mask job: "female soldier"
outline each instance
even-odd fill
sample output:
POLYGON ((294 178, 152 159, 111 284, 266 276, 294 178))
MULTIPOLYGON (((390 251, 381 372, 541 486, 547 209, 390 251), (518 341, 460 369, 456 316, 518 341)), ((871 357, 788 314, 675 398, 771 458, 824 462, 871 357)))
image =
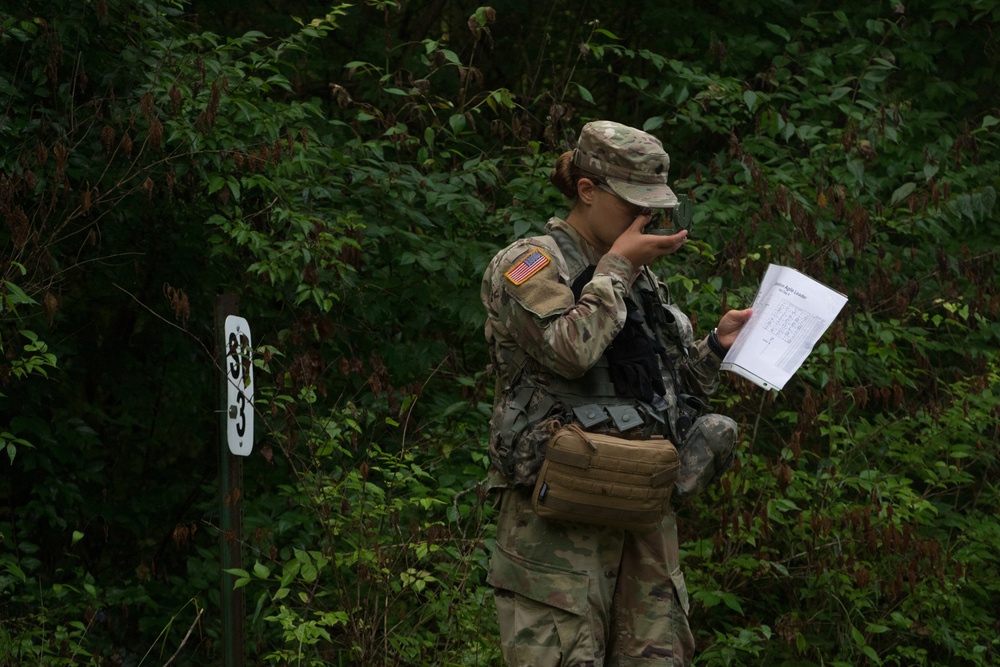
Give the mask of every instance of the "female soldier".
POLYGON ((719 363, 752 311, 728 311, 708 337, 694 342, 690 321, 670 302, 665 288, 646 267, 654 260, 677 251, 686 242, 686 229, 669 235, 643 234, 652 209, 676 207, 677 198, 667 185, 669 158, 659 141, 645 132, 609 121, 595 121, 584 126, 576 149, 560 156, 549 178, 573 203, 567 219, 551 218, 546 227, 548 235, 519 240, 497 254, 484 274, 481 296, 487 310, 486 335, 498 379, 490 437, 489 488, 502 490, 497 540, 488 578, 495 591, 504 661, 513 666, 687 665, 691 660, 694 642, 687 620, 688 598, 679 564, 676 521, 669 508, 651 533, 623 529, 619 526, 544 519, 533 511, 531 494, 554 429, 569 423, 637 438, 668 437, 681 451, 681 469, 674 496, 696 492, 728 467, 736 439, 735 422, 719 415, 706 414, 707 398, 718 386, 719 363))

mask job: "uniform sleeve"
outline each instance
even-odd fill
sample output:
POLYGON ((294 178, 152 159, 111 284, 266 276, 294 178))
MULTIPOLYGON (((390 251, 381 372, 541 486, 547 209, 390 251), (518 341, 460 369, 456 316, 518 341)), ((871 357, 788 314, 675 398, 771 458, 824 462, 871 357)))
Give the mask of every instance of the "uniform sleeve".
POLYGON ((688 390, 697 394, 706 399, 718 390, 721 360, 710 348, 706 338, 694 342, 689 349, 689 355, 679 368, 684 378, 684 385, 688 390))
POLYGON ((490 290, 486 304, 500 344, 518 347, 544 367, 561 376, 572 379, 581 376, 598 360, 624 324, 626 309, 624 301, 634 272, 631 262, 619 255, 607 254, 598 262, 592 280, 583 287, 579 301, 575 299, 571 288, 560 279, 558 268, 552 260, 517 285, 517 272, 527 257, 541 248, 523 246, 497 256, 492 269, 490 290))

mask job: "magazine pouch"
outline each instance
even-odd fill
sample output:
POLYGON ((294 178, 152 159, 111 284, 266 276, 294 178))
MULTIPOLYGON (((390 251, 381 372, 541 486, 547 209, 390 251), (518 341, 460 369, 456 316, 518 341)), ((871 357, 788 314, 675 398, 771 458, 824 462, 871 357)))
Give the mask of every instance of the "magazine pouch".
POLYGON ((666 512, 680 466, 677 451, 672 442, 662 437, 645 440, 632 440, 605 434, 587 432, 575 423, 559 428, 548 442, 545 458, 532 493, 532 507, 541 518, 608 526, 639 532, 647 532, 655 529, 666 512))

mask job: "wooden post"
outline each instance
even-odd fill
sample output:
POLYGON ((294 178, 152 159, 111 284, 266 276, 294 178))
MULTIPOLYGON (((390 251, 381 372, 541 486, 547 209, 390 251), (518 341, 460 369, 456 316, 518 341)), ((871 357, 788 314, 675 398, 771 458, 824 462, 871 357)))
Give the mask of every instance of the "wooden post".
POLYGON ((220 405, 219 430, 220 452, 220 527, 222 615, 223 622, 222 635, 226 667, 245 667, 245 606, 243 589, 233 589, 236 578, 224 570, 243 568, 242 549, 242 457, 233 455, 227 442, 228 414, 226 359, 228 349, 225 337, 225 321, 229 315, 238 315, 238 298, 232 294, 216 295, 215 308, 215 329, 216 343, 215 354, 216 370, 219 379, 220 405))

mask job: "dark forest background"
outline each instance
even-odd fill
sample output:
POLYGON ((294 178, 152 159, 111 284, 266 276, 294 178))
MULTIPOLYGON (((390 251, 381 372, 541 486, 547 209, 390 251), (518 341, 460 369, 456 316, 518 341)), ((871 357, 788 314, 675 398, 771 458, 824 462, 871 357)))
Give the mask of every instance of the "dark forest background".
POLYGON ((782 1, 472 4, 446 0, 353 3, 118 0, 5 1, 0 17, 0 665, 221 665, 225 662, 222 620, 219 377, 222 369, 213 311, 216 294, 235 294, 254 335, 256 444, 243 463, 243 566, 228 577, 244 593, 247 665, 499 665, 492 593, 483 583, 495 516, 482 490, 492 379, 488 374, 478 290, 484 266, 498 249, 567 209, 546 175, 588 119, 610 118, 660 136, 672 158, 671 183, 696 201, 693 242, 656 266, 703 334, 727 308, 747 306, 769 262, 792 266, 847 294, 849 303, 803 367, 779 394, 726 374, 717 407, 743 426, 737 464, 718 486, 678 511, 700 665, 992 665, 1000 661, 998 441, 1000 390, 998 256, 1000 2, 987 0, 815 3, 782 1))

